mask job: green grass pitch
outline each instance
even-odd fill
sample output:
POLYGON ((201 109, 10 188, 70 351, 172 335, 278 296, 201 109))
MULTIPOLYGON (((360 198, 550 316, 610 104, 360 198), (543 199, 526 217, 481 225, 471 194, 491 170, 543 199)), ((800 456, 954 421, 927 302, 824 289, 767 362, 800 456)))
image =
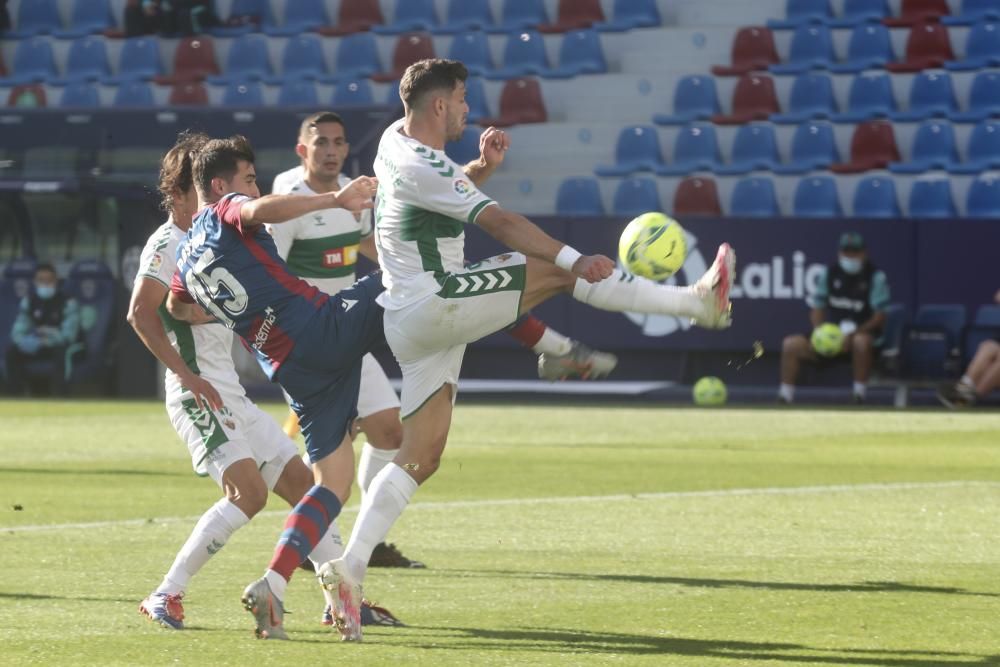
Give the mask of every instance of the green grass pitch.
MULTIPOLYGON (((286 513, 279 499, 234 538, 193 581, 185 600, 187 630, 177 633, 156 626, 137 613, 138 602, 158 583, 196 519, 220 494, 210 481, 193 476, 185 449, 169 427, 162 405, 150 402, 0 402, 0 664, 141 664, 526 665, 882 665, 887 666, 1000 665, 1000 415, 988 412, 841 410, 698 410, 662 407, 459 405, 443 465, 394 529, 389 539, 429 565, 427 571, 371 571, 365 594, 394 610, 410 627, 369 629, 361 645, 345 645, 318 623, 322 601, 315 583, 299 571, 288 590, 286 625, 293 642, 256 642, 239 594, 266 566, 286 513)), ((356 494, 340 522, 346 536, 356 513, 356 494)))

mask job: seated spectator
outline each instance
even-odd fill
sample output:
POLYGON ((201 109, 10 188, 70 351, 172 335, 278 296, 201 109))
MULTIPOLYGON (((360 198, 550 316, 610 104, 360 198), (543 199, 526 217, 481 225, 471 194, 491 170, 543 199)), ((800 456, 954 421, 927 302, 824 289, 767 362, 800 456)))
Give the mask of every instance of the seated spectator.
MULTIPOLYGON (((851 359, 853 371, 853 401, 862 404, 866 398, 867 384, 875 358, 875 348, 886 321, 885 309, 889 302, 890 292, 886 276, 869 260, 862 236, 855 232, 845 232, 840 239, 838 261, 827 267, 825 274, 820 277, 816 291, 807 301, 811 308, 810 321, 814 329, 827 321, 837 324, 845 336, 841 351, 833 359, 851 359)), ((778 398, 779 402, 790 403, 794 401, 795 386, 802 362, 815 363, 822 361, 813 348, 808 335, 797 334, 786 337, 783 342, 781 361, 781 381, 778 398)))
POLYGON ((210 28, 218 26, 220 22, 214 11, 210 0, 170 0, 174 7, 176 13, 177 31, 184 35, 201 34, 207 32, 210 28))
MULTIPOLYGON (((985 397, 992 391, 1000 386, 1000 343, 996 340, 982 341, 965 372, 957 383, 944 385, 938 389, 938 399, 946 406, 952 409, 972 406, 985 397)), ((1000 289, 993 298, 1000 305, 1000 289)))
POLYGON ((22 395, 35 362, 43 362, 50 384, 50 392, 59 395, 66 395, 68 387, 67 378, 71 369, 69 365, 72 354, 83 350, 80 340, 80 321, 78 304, 59 290, 57 273, 51 264, 40 264, 35 272, 33 292, 22 299, 11 333, 11 343, 6 352, 6 361, 8 388, 13 395, 22 395))
POLYGON ((126 36, 130 37, 151 34, 172 34, 175 30, 175 19, 174 10, 169 0, 127 0, 124 12, 124 24, 126 36))
POLYGON ((0 0, 0 33, 10 30, 11 26, 10 18, 8 8, 8 0, 0 0))

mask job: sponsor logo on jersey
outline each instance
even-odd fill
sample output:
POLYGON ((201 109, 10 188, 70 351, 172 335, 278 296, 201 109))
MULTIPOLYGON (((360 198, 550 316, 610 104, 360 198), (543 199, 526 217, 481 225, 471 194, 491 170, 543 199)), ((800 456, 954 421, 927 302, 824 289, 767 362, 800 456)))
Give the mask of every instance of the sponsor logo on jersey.
POLYGON ((325 268, 337 268, 356 264, 359 250, 358 244, 341 248, 331 249, 323 251, 322 256, 322 266, 325 268))
POLYGON ((454 182, 454 189, 458 194, 462 196, 467 197, 472 193, 472 189, 470 184, 466 180, 462 179, 456 179, 454 182))
POLYGON ((260 351, 267 341, 269 337, 272 327, 276 320, 276 315, 272 307, 268 306, 264 311, 265 316, 261 324, 256 333, 252 347, 255 350, 260 351))

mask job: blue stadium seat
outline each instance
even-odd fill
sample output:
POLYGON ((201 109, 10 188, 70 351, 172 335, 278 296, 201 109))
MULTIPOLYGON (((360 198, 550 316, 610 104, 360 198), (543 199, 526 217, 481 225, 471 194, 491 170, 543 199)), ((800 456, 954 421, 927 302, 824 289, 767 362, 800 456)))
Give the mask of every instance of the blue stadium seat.
POLYGON ((478 30, 485 30, 493 26, 494 22, 490 7, 489 0, 449 0, 447 7, 445 20, 435 31, 443 34, 462 33, 478 30))
POLYGON ((828 22, 831 27, 838 28, 854 27, 861 23, 880 22, 892 14, 887 0, 845 0, 841 17, 828 22))
POLYGON ((64 85, 74 82, 103 79, 111 75, 104 38, 95 36, 86 36, 73 41, 68 51, 66 71, 62 77, 49 81, 57 85, 64 85))
POLYGON ((563 37, 559 54, 559 66, 547 72, 545 76, 555 78, 570 78, 584 74, 598 74, 607 72, 607 66, 599 35, 595 30, 590 29, 567 32, 563 37))
POLYGON ((862 23, 854 27, 848 44, 847 55, 845 61, 833 64, 829 69, 835 73, 857 73, 872 68, 882 68, 885 64, 895 60, 889 31, 885 26, 878 23, 862 23))
POLYGON ((283 22, 280 27, 264 26, 264 32, 271 36, 292 36, 331 24, 323 0, 284 0, 284 11, 283 22))
POLYGON ((655 27, 660 26, 662 22, 656 0, 615 0, 613 6, 612 17, 609 21, 595 26, 599 31, 620 32, 642 27, 655 27))
POLYGON ((961 71, 971 71, 991 67, 1000 66, 1000 22, 995 20, 975 24, 970 30, 966 39, 965 56, 962 60, 957 60, 946 62, 945 67, 950 70, 961 71))
POLYGON ((78 37, 90 34, 101 33, 114 27, 115 23, 112 17, 111 9, 108 0, 74 0, 71 10, 69 27, 64 30, 56 30, 53 33, 55 37, 66 38, 78 37))
POLYGON ((933 379, 942 378, 957 370, 960 350, 962 330, 966 320, 966 308, 961 304, 935 304, 920 306, 904 340, 904 363, 907 375, 914 379, 933 379))
POLYGON ((13 38, 17 39, 30 37, 42 34, 49 34, 62 28, 62 22, 59 14, 57 0, 23 0, 19 5, 15 29, 4 34, 7 39, 13 38))
POLYGON ((341 107, 374 106, 375 102, 371 85, 367 79, 362 79, 346 80, 341 80, 336 86, 330 103, 336 108, 341 107))
POLYGON ((418 31, 427 32, 434 30, 439 22, 436 12, 434 0, 396 0, 394 13, 392 22, 384 25, 373 26, 372 31, 378 34, 399 34, 418 31))
POLYGON ((740 127, 734 139, 731 162, 727 165, 716 168, 716 173, 723 175, 741 175, 756 170, 771 170, 781 163, 774 127, 767 123, 754 123, 740 127))
POLYGON ((117 75, 109 78, 108 82, 121 82, 137 79, 150 79, 164 73, 157 39, 152 37, 136 37, 124 41, 119 60, 119 70, 117 75))
POLYGON ((993 169, 1000 169, 1000 120, 989 120, 981 123, 975 127, 969 137, 966 162, 953 166, 950 171, 957 174, 976 174, 993 169))
POLYGON ((783 29, 794 28, 806 23, 825 23, 834 17, 829 0, 786 0, 785 19, 772 19, 767 22, 767 26, 772 29, 783 29))
POLYGON ((852 81, 848 97, 848 106, 847 111, 833 115, 832 119, 836 122, 846 122, 857 123, 875 118, 886 117, 895 112, 897 108, 892 86, 891 78, 888 74, 880 73, 878 74, 862 74, 855 76, 852 81))
POLYGON ((226 87, 223 93, 221 104, 223 107, 254 108, 264 106, 263 94, 260 83, 250 80, 244 80, 242 81, 232 81, 226 87))
POLYGON ((473 160, 478 158, 480 154, 479 143, 481 129, 467 125, 459 141, 447 143, 445 147, 446 153, 453 161, 460 165, 464 165, 473 160))
POLYGON ((34 37, 18 43, 14 52, 12 74, 6 82, 12 84, 16 84, 49 80, 57 76, 57 71, 53 53, 49 40, 42 37, 34 37))
POLYGON ((899 207, 895 184, 892 178, 884 176, 870 176, 862 179, 856 185, 853 202, 853 217, 864 218, 901 218, 901 212, 899 207))
POLYGON ((319 99, 315 83, 311 80, 307 79, 289 79, 281 85, 278 96, 277 105, 284 107, 315 107, 319 105, 319 99))
POLYGON ((992 175, 987 175, 974 180, 970 186, 967 196, 966 216, 970 218, 989 218, 993 219, 1000 218, 1000 179, 992 175))
POLYGON ((909 217, 923 219, 953 219, 959 216, 952 195, 950 183, 946 178, 917 179, 912 185, 909 198, 909 217))
POLYGON ((958 107, 953 88, 951 76, 944 72, 923 71, 916 75, 911 83, 909 98, 909 107, 907 111, 894 113, 889 116, 895 121, 917 121, 934 117, 945 117, 958 111, 958 107))
POLYGON ((969 99, 969 105, 966 111, 952 113, 949 117, 953 122, 976 122, 984 120, 992 115, 1000 115, 1000 73, 989 71, 984 71, 975 75, 970 88, 969 99))
POLYGON ((221 37, 235 37, 243 34, 247 34, 262 29, 272 29, 278 26, 272 10, 270 0, 233 0, 228 17, 228 25, 218 26, 211 29, 211 34, 221 37))
POLYGON ((537 26, 549 23, 544 0, 503 0, 501 8, 501 18, 499 22, 486 28, 491 33, 512 33, 529 30, 534 31, 537 26))
POLYGON ((471 75, 466 81, 466 102, 469 108, 467 119, 468 123, 475 123, 484 118, 488 118, 492 115, 489 108, 482 79, 471 75))
POLYGON ((770 120, 776 123, 789 123, 798 124, 812 119, 827 118, 838 112, 831 78, 827 74, 815 73, 806 73, 797 76, 792 85, 789 104, 787 109, 784 113, 772 114, 770 120))
POLYGON ((941 22, 948 26, 963 25, 972 25, 987 20, 1000 20, 1000 0, 963 0, 960 11, 956 15, 942 17, 941 22))
POLYGON ((320 37, 314 34, 306 33, 290 38, 286 43, 282 53, 281 74, 265 78, 268 83, 280 85, 291 79, 328 80, 329 75, 323 51, 320 37))
POLYGON ((75 263, 68 275, 66 282, 67 293, 78 301, 80 311, 81 327, 83 334, 83 357, 76 358, 70 370, 71 381, 84 379, 91 380, 100 379, 109 367, 108 348, 112 330, 112 322, 116 312, 116 297, 119 286, 108 267, 98 260, 82 260, 75 263))
POLYGON ((694 123, 683 128, 679 131, 674 143, 673 163, 659 169, 657 174, 671 176, 684 176, 696 171, 714 171, 722 164, 715 127, 709 123, 694 123))
POLYGON ((840 163, 840 156, 835 140, 833 128, 829 123, 819 123, 811 122, 800 125, 796 130, 793 136, 789 162, 774 168, 775 173, 782 174, 803 174, 816 169, 826 169, 832 164, 840 163))
POLYGON ((592 216, 604 216, 605 212, 598 183, 596 179, 590 177, 566 178, 558 187, 555 207, 557 215, 581 217, 592 216))
POLYGON ((959 160, 954 132, 951 124, 946 121, 928 121, 920 126, 914 135, 912 151, 909 161, 890 163, 889 168, 893 173, 908 174, 920 173, 933 169, 950 170, 958 164, 959 160))
POLYGON ((337 80, 361 78, 366 78, 382 70, 375 38, 371 33, 362 32, 340 38, 336 53, 333 77, 337 80))
POLYGON ((793 34, 788 61, 782 63, 769 66, 770 71, 777 74, 797 74, 805 72, 811 69, 828 69, 836 60, 831 34, 829 28, 822 24, 805 24, 797 27, 793 34))
POLYGON ((600 176, 624 176, 637 171, 656 171, 664 166, 662 154, 660 147, 658 134, 655 128, 651 126, 636 125, 623 128, 619 134, 615 152, 615 164, 598 166, 594 172, 600 176))
POLYGON ((542 75, 547 73, 550 69, 542 36, 537 31, 512 32, 508 35, 504 49, 503 66, 490 72, 483 73, 489 78, 494 79, 506 79, 532 75, 542 75))
POLYGON ((268 49, 268 39, 262 34, 247 34, 236 38, 231 42, 226 59, 226 64, 222 75, 206 77, 209 82, 215 84, 226 84, 234 82, 254 81, 263 80, 271 75, 271 67, 268 49))
POLYGON ((793 199, 793 216, 804 218, 837 218, 842 217, 842 209, 840 203, 837 182, 833 177, 825 176, 816 176, 801 179, 796 187, 793 199))
POLYGON ((471 75, 482 76, 486 73, 493 70, 494 66, 489 44, 486 34, 477 30, 456 34, 449 49, 448 58, 461 61, 467 68, 471 75))
POLYGON ((773 181, 769 178, 749 177, 741 180, 736 183, 731 196, 730 215, 734 217, 763 218, 773 218, 781 216, 773 181))
POLYGON ((683 125, 695 120, 709 120, 713 115, 721 113, 714 77, 702 75, 688 75, 679 79, 675 87, 673 98, 673 114, 657 114, 652 118, 655 123, 663 125, 683 125))
POLYGON ((663 209, 655 180, 643 177, 641 178, 627 178, 621 181, 614 192, 612 206, 612 215, 628 218, 635 217, 644 213, 662 211, 663 209))
POLYGON ((62 90, 59 102, 59 106, 65 108, 96 108, 100 107, 100 98, 98 90, 93 84, 83 81, 78 81, 66 85, 62 90))
POLYGON ((966 364, 971 360, 979 346, 986 340, 1000 339, 1000 305, 992 304, 985 304, 978 308, 972 323, 966 330, 964 338, 964 360, 966 364))
POLYGON ((155 106, 155 102, 152 89, 148 83, 140 79, 137 79, 129 81, 125 81, 118 85, 111 105, 116 108, 151 108, 155 106))

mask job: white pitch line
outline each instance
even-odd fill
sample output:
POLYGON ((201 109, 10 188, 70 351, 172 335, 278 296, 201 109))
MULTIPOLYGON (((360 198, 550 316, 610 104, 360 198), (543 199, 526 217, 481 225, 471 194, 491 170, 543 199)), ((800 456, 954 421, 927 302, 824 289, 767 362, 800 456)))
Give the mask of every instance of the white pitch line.
MULTIPOLYGON (((835 485, 792 487, 769 487, 604 495, 557 497, 493 499, 419 502, 410 504, 407 508, 408 512, 425 510, 557 504, 567 504, 717 497, 752 496, 786 496, 835 493, 978 487, 1000 488, 1000 481, 960 481, 880 483, 849 485, 835 485)), ((196 522, 199 516, 168 517, 90 522, 17 526, 0 526, 0 537, 14 533, 94 529, 196 522)), ((260 517, 287 515, 288 510, 274 510, 258 513, 260 517)), ((342 514, 352 514, 357 512, 357 505, 344 510, 342 514)))

